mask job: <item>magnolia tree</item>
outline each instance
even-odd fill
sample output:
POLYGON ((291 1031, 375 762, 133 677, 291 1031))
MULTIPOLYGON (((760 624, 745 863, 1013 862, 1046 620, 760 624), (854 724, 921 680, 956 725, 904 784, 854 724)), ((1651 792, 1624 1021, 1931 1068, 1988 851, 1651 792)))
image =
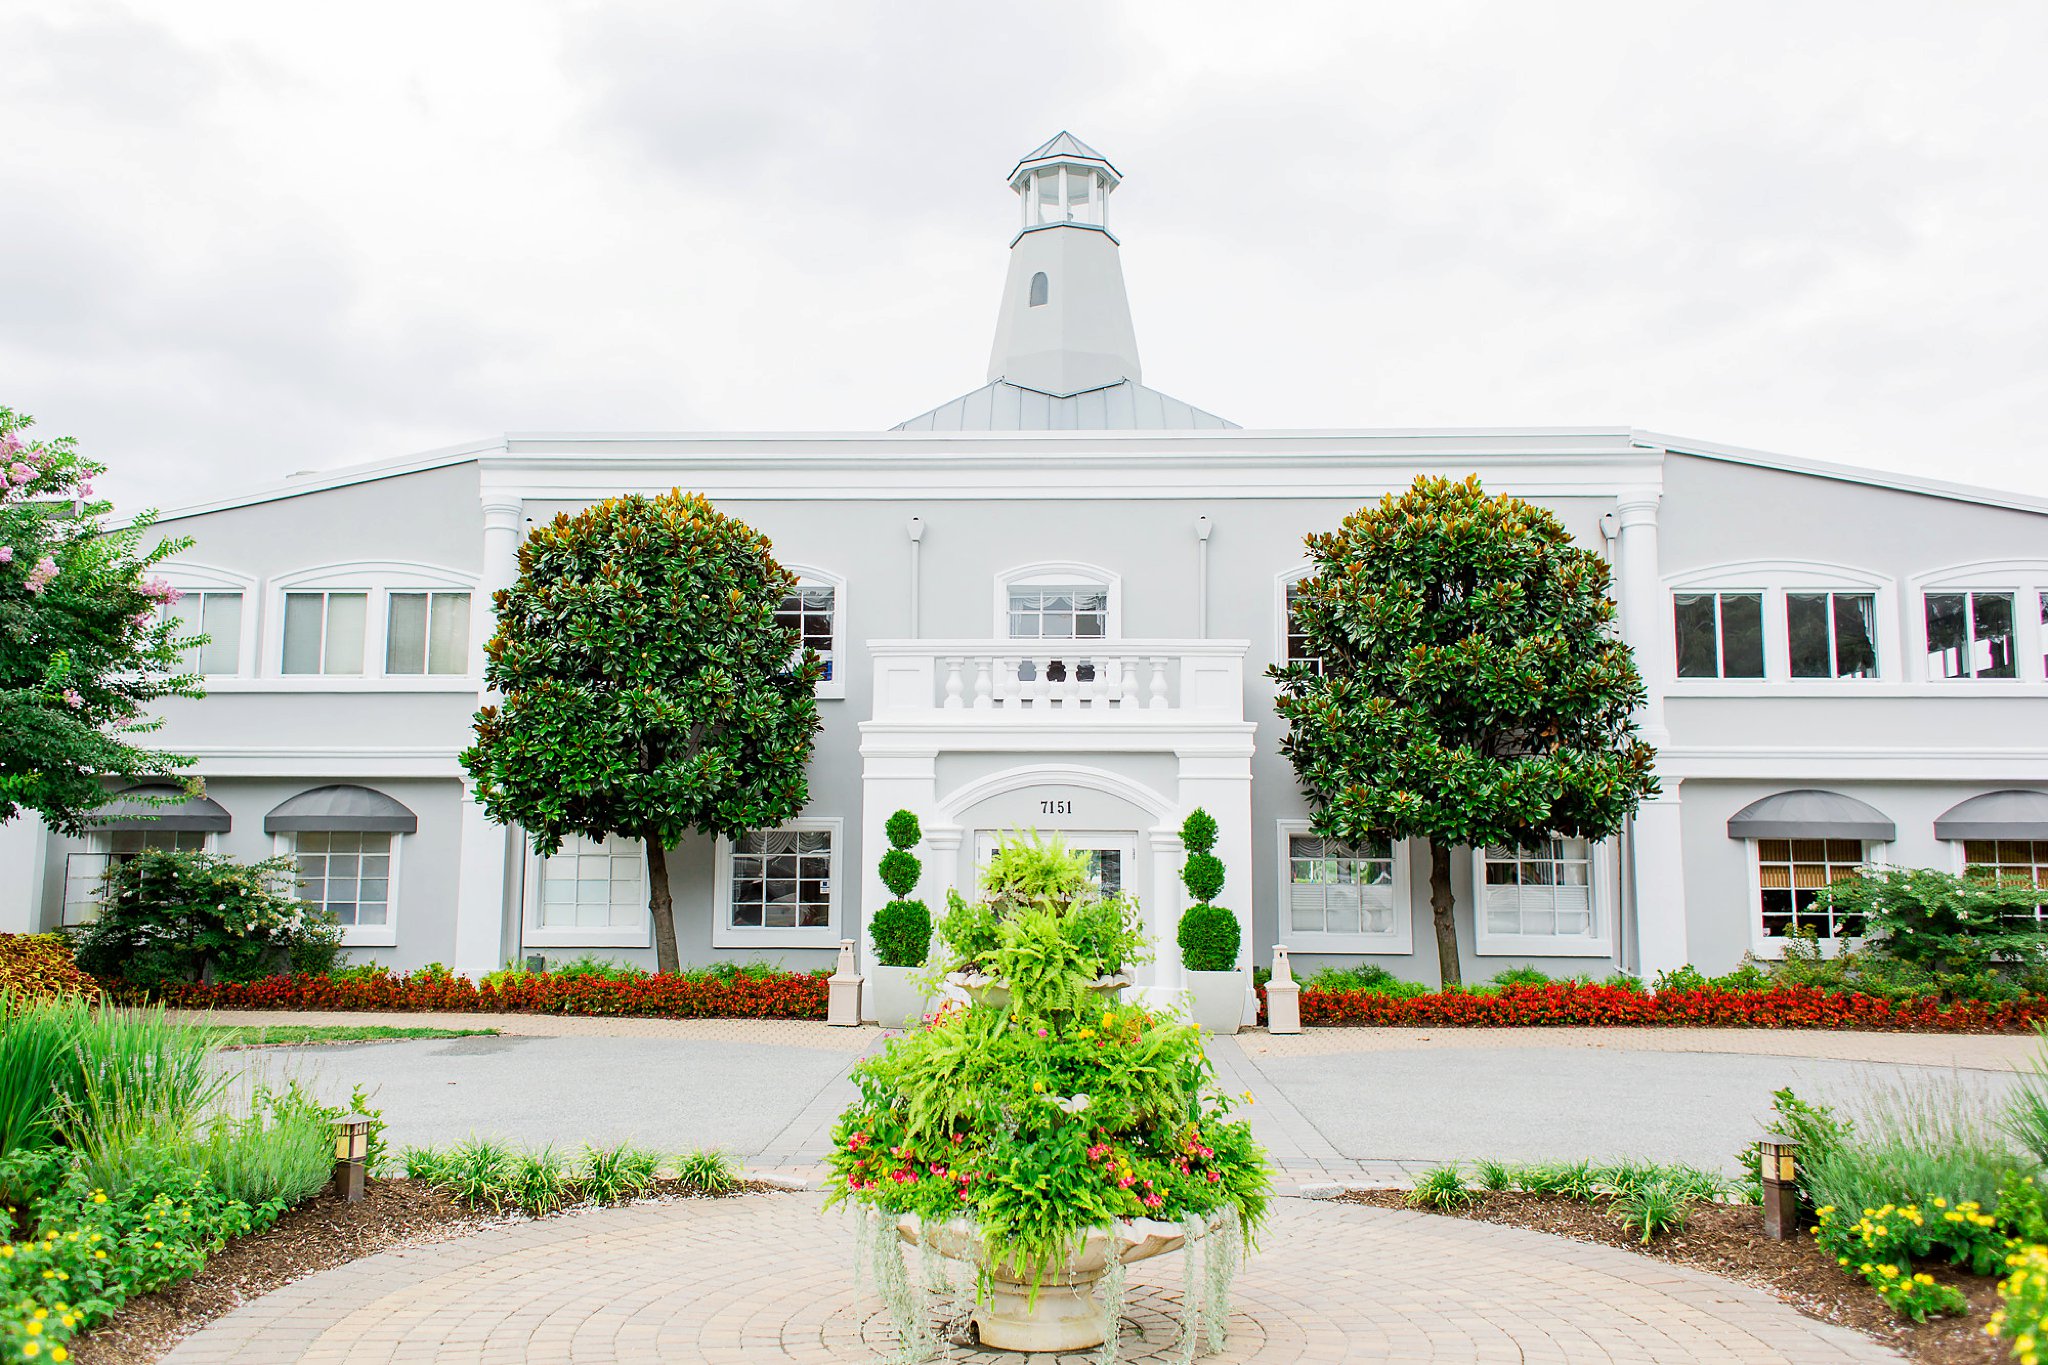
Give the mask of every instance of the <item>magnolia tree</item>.
POLYGON ((1512 497, 1487 495, 1476 479, 1418 478, 1408 492, 1352 514, 1335 531, 1306 538, 1316 571, 1300 583, 1293 610, 1315 660, 1270 669, 1279 686, 1276 708, 1289 727, 1281 745, 1312 805, 1316 832, 1345 842, 1416 837, 1429 840, 1431 898, 1442 982, 1461 980, 1450 854, 1455 845, 1525 847, 1552 836, 1602 838, 1618 832, 1643 798, 1655 793, 1654 750, 1637 736, 1632 716, 1645 694, 1630 651, 1615 631, 1608 565, 1578 546, 1551 512, 1512 497))
POLYGON ((176 539, 142 548, 153 512, 112 530, 105 524, 111 507, 94 489, 105 468, 78 455, 70 437, 35 442, 24 435, 32 419, 0 405, 0 824, 30 810, 59 832, 79 833, 109 798, 108 777, 130 782, 171 776, 192 760, 143 748, 133 740, 160 727, 161 719, 145 717, 145 704, 164 696, 201 696, 198 677, 181 671, 181 653, 202 639, 179 635, 180 625, 166 610, 180 595, 151 570, 192 542, 176 539))
POLYGON ((517 583, 494 597, 498 629, 486 648, 486 681, 504 700, 477 713, 474 744, 461 755, 482 804, 494 821, 520 825, 543 857, 558 850, 565 837, 622 835, 645 843, 658 970, 679 969, 666 852, 686 830, 731 837, 782 824, 807 804, 807 766, 818 721, 814 689, 823 665, 775 615, 796 579, 773 559, 768 539, 696 494, 614 498, 535 530, 520 549, 517 583))

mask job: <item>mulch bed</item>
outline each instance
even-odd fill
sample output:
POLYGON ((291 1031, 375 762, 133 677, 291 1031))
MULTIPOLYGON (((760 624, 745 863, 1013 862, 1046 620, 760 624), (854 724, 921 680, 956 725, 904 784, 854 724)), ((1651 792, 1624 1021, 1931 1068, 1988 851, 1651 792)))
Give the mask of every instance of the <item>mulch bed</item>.
MULTIPOLYGON (((1923 1365, 1989 1365, 2010 1360, 2009 1345, 1988 1337, 1982 1328, 1998 1304, 1995 1277, 1974 1276, 1947 1265, 1925 1267, 1938 1278, 1959 1288, 1970 1300, 1969 1314, 1917 1324, 1898 1316, 1859 1278, 1846 1273, 1807 1235, 1780 1243, 1761 1235, 1761 1212, 1753 1207, 1697 1206, 1683 1231, 1667 1234, 1644 1246, 1597 1203, 1515 1193, 1485 1193, 1455 1216, 1502 1224, 1607 1245, 1720 1276, 1769 1292, 1810 1317, 1854 1329, 1887 1343, 1923 1365)), ((1391 1208, 1407 1208, 1405 1190, 1375 1190, 1346 1193, 1344 1200, 1391 1208)))
MULTIPOLYGON (((525 1214, 473 1211, 446 1193, 412 1180, 370 1180, 363 1201, 350 1205, 323 1194, 285 1213, 270 1230, 234 1241, 212 1256, 201 1274, 164 1290, 131 1300, 105 1322, 70 1342, 70 1359, 77 1365, 143 1365, 160 1360, 185 1336, 252 1299, 314 1273, 392 1248, 421 1246, 524 1220, 525 1214)), ((671 1180, 662 1180, 648 1198, 706 1197, 671 1180)), ((735 1193, 773 1187, 746 1182, 735 1193)))

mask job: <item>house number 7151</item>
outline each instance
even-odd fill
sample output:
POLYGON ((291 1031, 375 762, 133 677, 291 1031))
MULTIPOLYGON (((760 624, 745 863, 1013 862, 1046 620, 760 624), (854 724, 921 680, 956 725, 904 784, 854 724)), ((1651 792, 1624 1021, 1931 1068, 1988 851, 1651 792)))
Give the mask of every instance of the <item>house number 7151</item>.
POLYGON ((1040 800, 1040 806, 1041 814, 1056 815, 1073 814, 1073 802, 1069 800, 1040 800))

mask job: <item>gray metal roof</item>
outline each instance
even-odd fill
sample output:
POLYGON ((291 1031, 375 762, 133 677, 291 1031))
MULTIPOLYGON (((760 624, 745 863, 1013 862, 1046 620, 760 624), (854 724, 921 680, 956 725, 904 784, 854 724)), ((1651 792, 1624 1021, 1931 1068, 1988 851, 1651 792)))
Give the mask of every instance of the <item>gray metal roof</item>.
POLYGON ((266 815, 263 828, 269 833, 304 831, 377 832, 416 833, 418 824, 416 815, 409 808, 384 793, 356 785, 331 785, 304 792, 285 800, 266 815))
POLYGON ((895 431, 1002 431, 1230 429, 1238 425, 1153 389, 1126 380, 1063 397, 998 380, 897 425, 895 431))
POLYGON ((2048 839, 2048 793, 2032 790, 2008 789, 1976 796, 1958 804, 1936 819, 1935 832, 1937 839, 2048 839))
POLYGON ((1034 161, 1051 158, 1071 158, 1093 160, 1109 165, 1105 156, 1063 129, 1062 131, 1019 160, 1018 166, 1034 161))
POLYGON ((1835 838, 1892 841, 1896 835, 1895 823, 1873 807, 1853 797, 1826 790, 1802 789, 1774 794, 1752 803, 1731 817, 1727 825, 1731 839, 1778 838, 1835 838))
POLYGON ((181 786, 169 783, 151 783, 128 787, 99 811, 91 823, 92 828, 102 830, 151 830, 224 833, 231 829, 231 815, 221 806, 206 796, 188 794, 181 786))

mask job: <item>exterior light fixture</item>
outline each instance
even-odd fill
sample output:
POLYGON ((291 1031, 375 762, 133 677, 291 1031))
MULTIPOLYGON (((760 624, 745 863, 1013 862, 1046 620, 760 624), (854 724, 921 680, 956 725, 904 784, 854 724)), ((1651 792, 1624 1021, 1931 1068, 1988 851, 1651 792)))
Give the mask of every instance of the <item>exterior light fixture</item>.
POLYGON ((1797 1235, 1797 1141, 1775 1134, 1766 1134, 1759 1140, 1762 1193, 1763 1224, 1765 1236, 1775 1240, 1787 1240, 1797 1235))
POLYGON ((349 1117, 336 1120, 334 1124, 336 1159, 333 1184, 336 1195, 344 1202, 359 1202, 365 1195, 366 1161, 371 1122, 367 1117, 349 1117))

